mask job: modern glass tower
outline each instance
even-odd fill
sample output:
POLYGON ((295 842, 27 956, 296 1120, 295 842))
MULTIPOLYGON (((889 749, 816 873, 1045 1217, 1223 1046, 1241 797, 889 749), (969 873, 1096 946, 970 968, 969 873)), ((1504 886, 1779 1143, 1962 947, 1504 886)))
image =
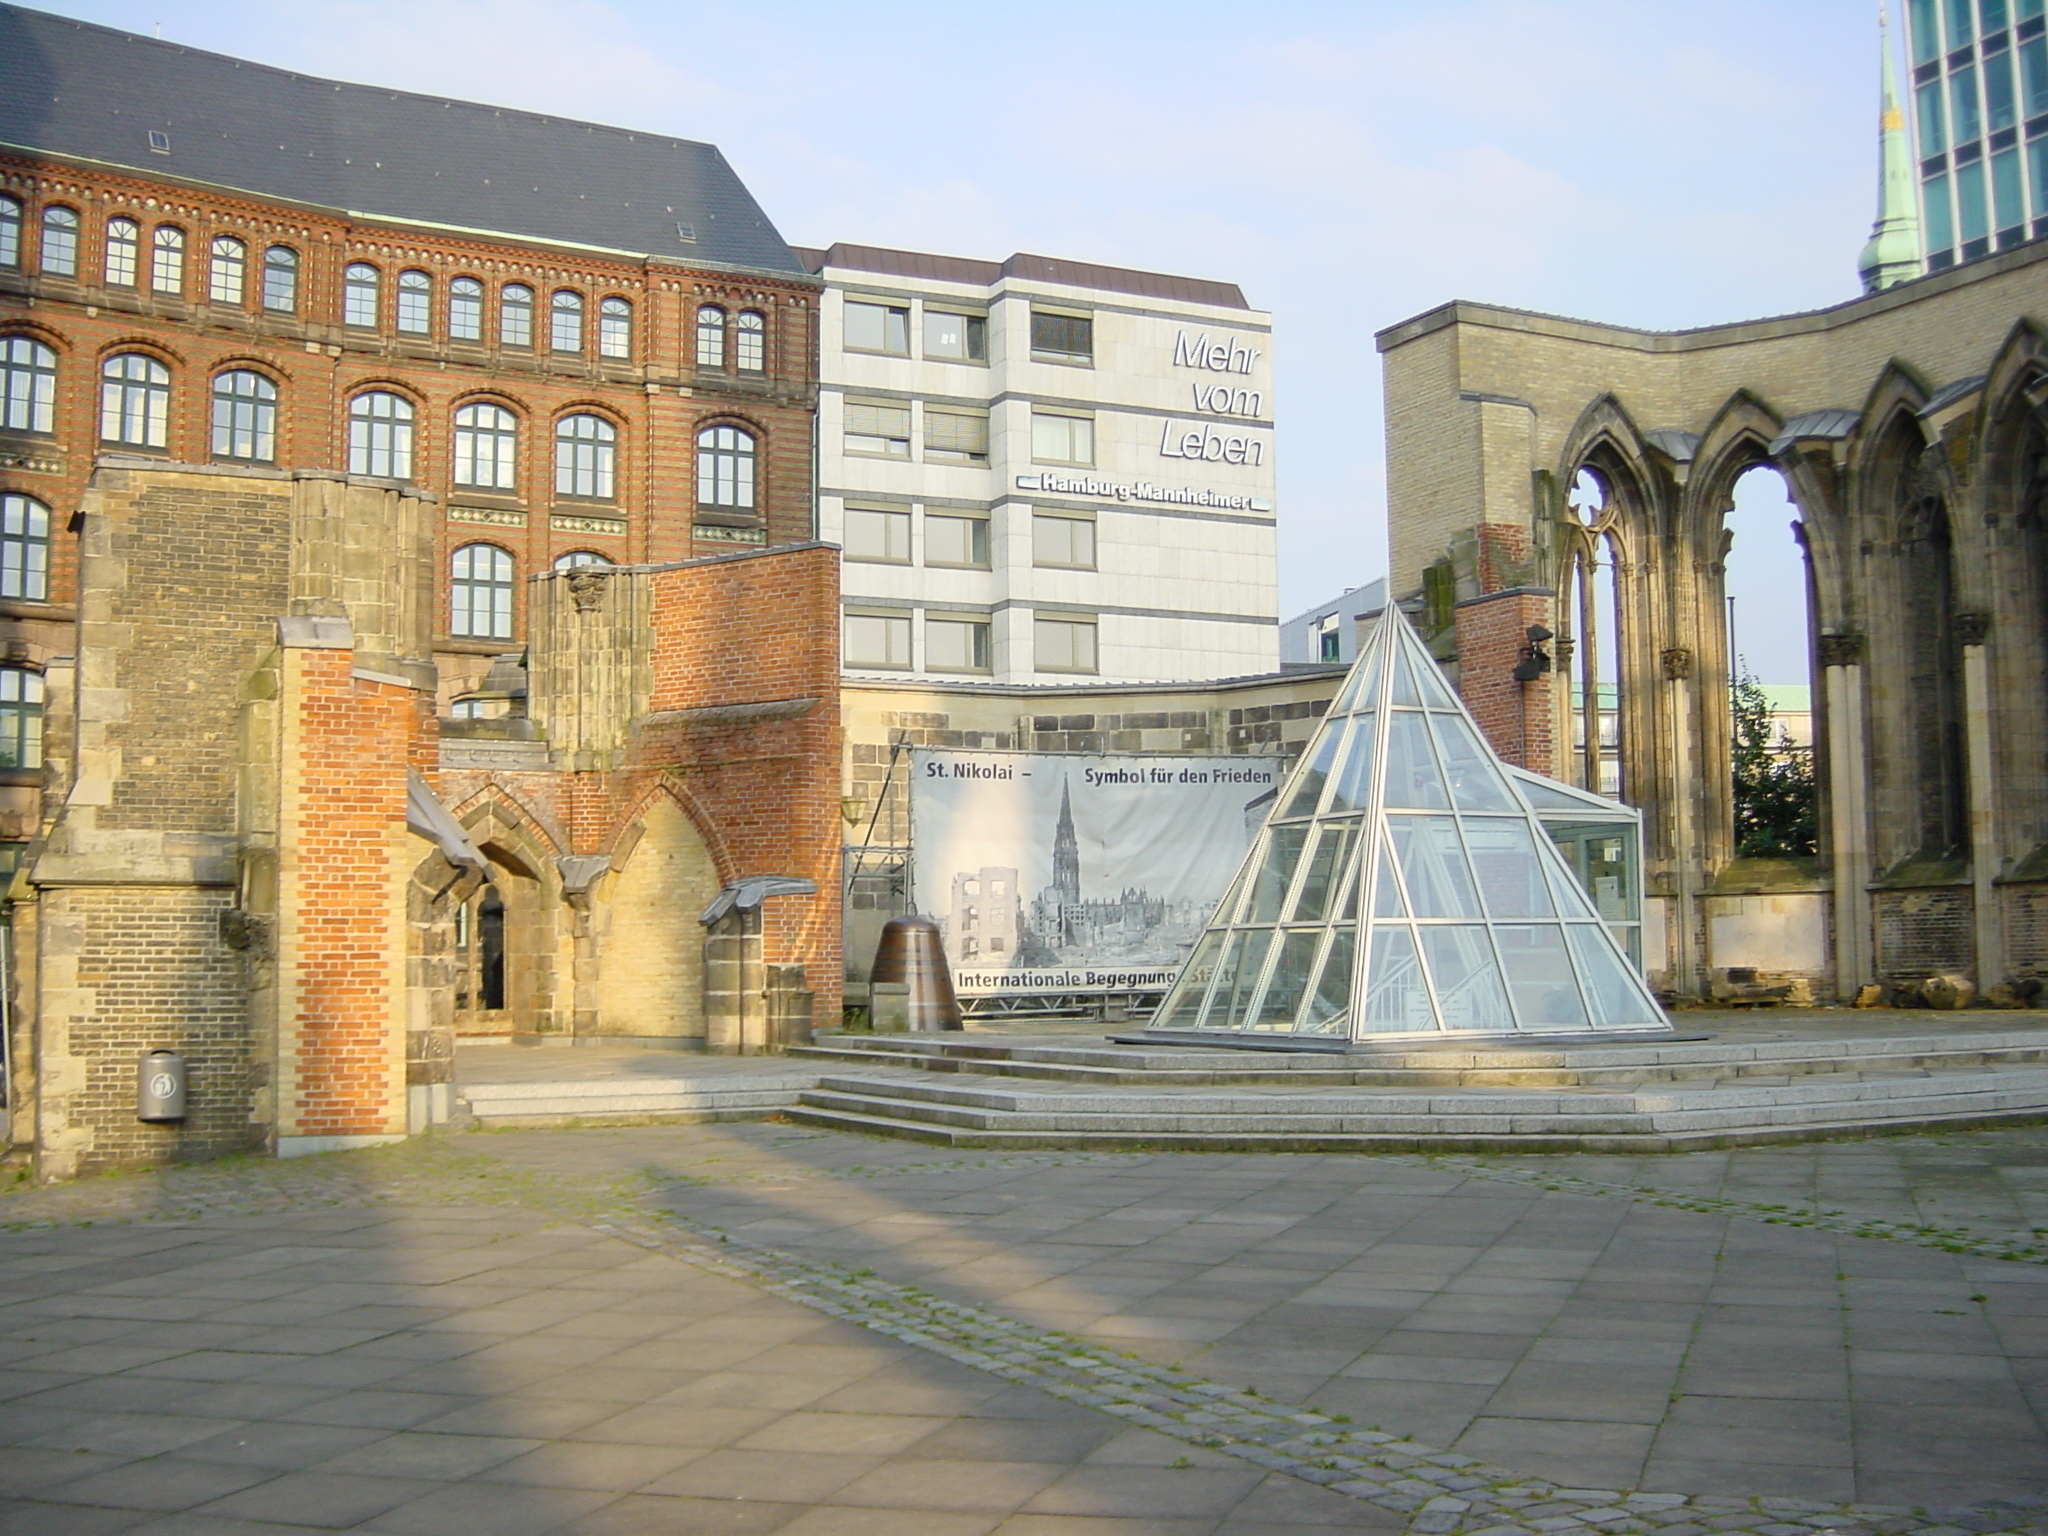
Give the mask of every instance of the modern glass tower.
MULTIPOLYGON (((1389 605, 1289 780, 1226 897, 1148 1029, 1153 1032, 1364 1040, 1409 1035, 1666 1031, 1668 1023, 1600 912, 1551 839, 1533 793, 1549 788, 1496 757, 1397 607, 1389 605)), ((1559 809, 1575 818, 1612 803, 1566 790, 1559 809)))
POLYGON ((1915 140, 1928 271, 1937 271, 2048 233, 2048 39, 2043 0, 1908 0, 1906 11, 1915 140))

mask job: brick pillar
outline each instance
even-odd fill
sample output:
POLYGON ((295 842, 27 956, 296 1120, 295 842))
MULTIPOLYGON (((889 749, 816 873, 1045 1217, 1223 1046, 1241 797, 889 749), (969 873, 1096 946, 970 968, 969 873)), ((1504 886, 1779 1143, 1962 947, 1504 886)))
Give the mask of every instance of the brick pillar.
POLYGON ((1464 602, 1455 609, 1460 694, 1492 747, 1504 759, 1540 774, 1555 776, 1558 771, 1553 730, 1555 671, 1530 682, 1517 682, 1512 673, 1522 657, 1528 627, 1550 624, 1551 597, 1545 590, 1526 588, 1503 591, 1464 602))
POLYGON ((418 726, 418 694, 398 681, 364 676, 355 667, 353 636, 345 619, 280 620, 282 733, 279 794, 277 1135, 280 1156, 325 1151, 401 1139, 407 1131, 406 1071, 408 882, 405 810, 407 751, 418 726))

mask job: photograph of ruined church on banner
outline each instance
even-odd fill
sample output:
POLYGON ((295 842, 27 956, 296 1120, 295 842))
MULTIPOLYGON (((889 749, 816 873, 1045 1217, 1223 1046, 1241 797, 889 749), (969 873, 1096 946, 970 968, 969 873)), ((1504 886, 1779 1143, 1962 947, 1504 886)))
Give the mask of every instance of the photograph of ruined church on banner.
POLYGON ((1027 754, 918 750, 913 754, 912 827, 916 906, 939 922, 962 995, 1104 992, 1163 988, 1170 984, 1206 924, 1271 806, 1278 782, 1275 763, 1258 759, 1027 754))

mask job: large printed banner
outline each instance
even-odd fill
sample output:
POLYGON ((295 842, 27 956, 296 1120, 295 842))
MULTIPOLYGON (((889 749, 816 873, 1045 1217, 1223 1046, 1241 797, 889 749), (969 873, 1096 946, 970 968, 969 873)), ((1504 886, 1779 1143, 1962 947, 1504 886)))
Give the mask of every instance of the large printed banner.
POLYGON ((916 907, 938 921, 963 996, 1161 990, 1170 983, 1234 874, 1277 789, 1279 767, 1272 759, 1011 754, 914 749, 911 803, 916 907))

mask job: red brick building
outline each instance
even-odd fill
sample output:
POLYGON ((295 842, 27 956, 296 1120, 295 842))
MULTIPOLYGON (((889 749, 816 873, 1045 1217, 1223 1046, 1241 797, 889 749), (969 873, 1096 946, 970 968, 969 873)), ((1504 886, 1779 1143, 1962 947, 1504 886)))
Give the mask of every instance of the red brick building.
POLYGON ((455 1032, 709 1038, 697 911, 724 886, 757 874, 813 880, 819 893, 770 903, 752 954, 837 1001, 837 555, 811 541, 818 290, 714 146, 306 77, 0 4, 0 284, 0 286, 0 843, 14 878, 13 1141, 36 1148, 44 1173, 255 1146, 306 1150, 407 1133, 437 1117, 455 1032), (136 1053, 180 1049, 195 1068, 191 1115, 175 1127, 135 1121, 136 1053))

